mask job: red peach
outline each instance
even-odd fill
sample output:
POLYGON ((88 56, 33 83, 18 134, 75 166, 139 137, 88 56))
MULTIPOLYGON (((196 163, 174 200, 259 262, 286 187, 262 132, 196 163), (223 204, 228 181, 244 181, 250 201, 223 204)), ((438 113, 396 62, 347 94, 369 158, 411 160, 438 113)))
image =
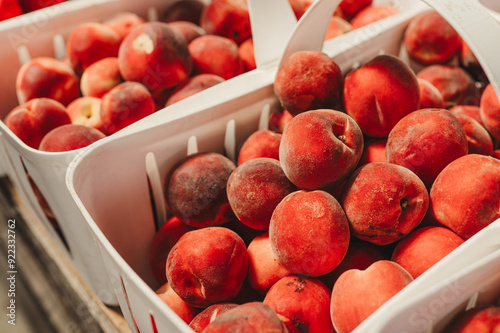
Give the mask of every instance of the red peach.
POLYGON ((202 153, 200 152, 186 157, 180 161, 171 170, 166 179, 165 188, 167 202, 172 214, 188 225, 196 227, 203 227, 223 224, 232 220, 234 216, 228 201, 226 190, 227 181, 230 175, 236 167, 234 163, 222 154, 216 153, 202 153))
POLYGON ((357 123, 365 135, 373 137, 386 137, 399 120, 411 112, 420 108, 420 90, 417 78, 412 69, 400 58, 390 55, 378 55, 361 67, 347 74, 344 86, 344 106, 346 111, 357 123))
POLYGON ((341 11, 349 20, 353 18, 357 13, 366 7, 370 5, 372 5, 373 0, 342 0, 339 4, 338 6, 341 11))
POLYGON ((79 79, 71 67, 61 61, 54 58, 46 57, 38 57, 32 59, 24 64, 18 71, 16 79, 16 92, 21 105, 32 99, 45 97, 55 100, 66 106, 73 100, 80 96, 79 85, 79 79))
POLYGON ((458 120, 448 110, 442 109, 422 109, 411 113, 399 121, 389 134, 386 149, 386 158, 387 162, 403 166, 411 170, 423 181, 427 188, 430 188, 432 184, 440 172, 452 161, 468 153, 467 138, 464 129, 458 120))
POLYGON ((195 94, 218 84, 226 80, 221 77, 214 74, 199 74, 188 78, 177 86, 170 94, 165 104, 165 108, 166 107, 195 94))
POLYGON ((83 96, 76 99, 67 106, 67 112, 71 119, 71 122, 74 124, 84 125, 90 127, 100 130, 102 126, 102 122, 100 114, 101 104, 101 99, 96 97, 83 96))
POLYGON ((444 99, 440 91, 432 84, 428 81, 420 78, 417 78, 419 84, 420 90, 420 108, 445 108, 445 104, 444 99))
POLYGON ((340 68, 335 61, 330 58, 324 53, 316 51, 298 51, 293 54, 283 62, 276 75, 274 85, 274 91, 284 109, 291 113, 294 116, 304 111, 325 108, 331 108, 335 109, 341 105, 341 94, 343 83, 343 77, 340 68))
POLYGON ((279 150, 279 159, 286 176, 298 187, 304 189, 326 189, 340 185, 355 169, 361 156, 363 148, 363 138, 361 130, 354 120, 346 114, 339 111, 323 109, 304 112, 294 117, 288 124, 283 132, 279 150))
POLYGON ((212 0, 209 4, 204 7, 200 17, 200 26, 209 34, 222 36, 232 40, 238 45, 247 39, 252 35, 247 0, 212 0))
POLYGON ((127 82, 119 84, 103 96, 101 102, 101 109, 100 113, 102 122, 101 130, 108 135, 112 134, 141 119, 155 112, 156 108, 154 101, 150 93, 145 86, 137 82, 127 82))
POLYGON ((404 44, 408 53, 412 59, 427 65, 447 62, 456 55, 461 45, 461 39, 459 35, 448 21, 443 18, 436 10, 430 10, 422 13, 413 18, 406 29, 404 35, 404 44))
POLYGON ((238 165, 255 158, 264 157, 272 158, 278 160, 279 160, 279 147, 281 140, 282 134, 269 130, 262 129, 254 132, 244 141, 239 151, 238 158, 238 165))
POLYGON ((240 165, 232 172, 227 181, 227 197, 232 210, 238 219, 244 224, 252 228, 259 230, 267 230, 274 210, 278 203, 288 194, 296 190, 296 188, 287 178, 278 160, 264 157, 252 159, 240 165))
POLYGON ((254 51, 254 47, 253 40, 252 38, 249 38, 243 42, 239 45, 238 50, 239 55, 243 62, 245 70, 245 72, 251 71, 252 70, 257 68, 256 63, 254 51))
POLYGON ((459 56, 460 66, 464 68, 475 80, 483 83, 484 84, 488 84, 489 80, 477 58, 468 45, 462 38, 461 42, 461 46, 459 49, 459 56))
POLYGON ((45 135, 40 143, 39 150, 50 152, 58 152, 69 151, 79 149, 87 146, 107 136, 99 130, 91 127, 75 124, 66 124, 56 127, 45 135))
POLYGON ((53 129, 60 126, 72 123, 64 105, 54 100, 47 98, 36 98, 16 107, 9 112, 4 119, 6 126, 22 141, 31 148, 38 149, 39 145, 45 135, 53 129))
POLYGON ((359 167, 368 163, 375 162, 386 162, 385 153, 386 146, 387 140, 386 138, 380 138, 378 139, 370 139, 365 142, 363 150, 358 166, 359 167))
POLYGON ((500 103, 498 98, 496 95, 493 85, 490 82, 485 89, 481 97, 480 104, 480 115, 482 122, 491 135, 496 139, 500 140, 500 103))
POLYGON ((195 317, 198 313, 199 309, 192 306, 187 303, 178 296, 173 290, 167 282, 158 289, 155 292, 162 301, 170 308, 188 325, 195 317))
POLYGON ((279 133, 283 133, 284 129, 287 124, 293 117, 287 110, 284 110, 280 108, 272 108, 271 111, 268 124, 269 129, 275 132, 279 133))
POLYGON ((20 4, 18 0, 3 0, 1 1, 0 2, 0 21, 6 20, 10 18, 16 17, 21 15, 24 14, 24 11, 20 4))
POLYGON ((158 91, 176 86, 183 81, 191 74, 193 64, 186 41, 181 32, 165 23, 159 22, 146 22, 134 28, 124 39, 119 49, 118 54, 119 68, 123 78, 128 81, 134 81, 142 83, 151 91, 158 91))
POLYGON ((487 304, 487 305, 478 306, 455 315, 451 322, 445 327, 445 332, 450 333, 491 333, 498 332, 500 329, 500 306, 487 304))
POLYGON ((358 168, 349 178, 343 188, 340 202, 344 210, 350 225, 352 234, 358 238, 379 245, 385 245, 393 243, 407 235, 417 227, 425 215, 429 204, 429 198, 427 190, 423 182, 410 170, 401 166, 384 162, 373 162, 358 168))
POLYGON ((445 103, 445 107, 449 108, 455 105, 479 105, 480 97, 480 92, 476 87, 474 79, 463 69, 460 67, 436 64, 425 67, 417 73, 417 77, 428 81, 440 91, 443 97, 445 103))
POLYGON ((459 115, 463 115, 468 116, 472 118, 484 126, 481 119, 480 115, 479 106, 473 105, 456 105, 454 106, 449 108, 449 110, 452 114, 456 116, 459 115))
POLYGON ((341 275, 333 287, 331 299, 331 318, 335 329, 337 333, 345 333, 353 331, 357 326, 367 318, 381 306, 405 287, 411 283, 413 279, 407 271, 395 262, 388 260, 379 260, 372 264, 365 270, 360 270, 354 269, 348 270, 341 275))
POLYGON ((399 12, 395 7, 389 4, 385 5, 375 5, 373 4, 366 7, 361 10, 352 18, 350 22, 353 30, 359 28, 386 18, 396 14, 399 12))
POLYGON ((352 26, 346 19, 336 16, 332 16, 328 25, 327 28, 324 39, 327 40, 339 36, 348 32, 352 30, 352 26))
POLYGON ((237 295, 247 274, 248 264, 247 249, 242 239, 235 232, 223 227, 208 227, 186 232, 171 250, 167 259, 166 270, 167 280, 174 291, 187 303, 196 307, 207 307, 213 304, 228 301, 237 295))
POLYGON ((497 149, 496 151, 495 149, 492 155, 494 157, 498 159, 500 159, 500 149, 497 149))
POLYGON ((23 0, 20 2, 25 12, 30 12, 48 7, 54 5, 55 5, 63 2, 67 0, 23 0))
POLYGON ((446 166, 437 177, 430 191, 431 208, 436 221, 449 228, 459 235, 467 239, 481 230, 500 217, 500 213, 498 209, 500 205, 500 160, 487 156, 475 154, 468 154, 453 161, 446 166))
POLYGON ((468 154, 480 154, 490 156, 493 154, 493 142, 488 132, 482 125, 472 118, 467 116, 461 115, 456 115, 457 120, 458 119, 465 131, 468 143, 468 154))
POLYGON ((182 21, 188 21, 199 25, 201 13, 206 5, 206 2, 202 0, 184 0, 182 1, 177 1, 168 6, 162 14, 161 21, 165 22, 182 21))
POLYGON ((339 202, 331 195, 323 191, 307 191, 301 190, 292 193, 285 197, 277 206, 272 216, 269 229, 269 235, 273 251, 280 264, 291 273, 315 277, 323 275, 331 271, 339 265, 347 251, 350 236, 349 225, 345 214, 339 202))
POLYGON ((430 226, 422 228, 416 230, 400 241, 396 246, 392 255, 391 260, 397 263, 407 270, 412 276, 415 279, 450 253, 459 246, 464 243, 464 239, 451 230, 447 228, 436 226, 430 226))
POLYGON ((117 57, 121 41, 120 36, 109 27, 101 23, 95 22, 86 22, 79 25, 72 31, 67 40, 66 47, 66 52, 68 60, 76 74, 81 75, 87 67, 96 61, 108 57, 117 57))
POLYGON ((217 75, 227 80, 243 73, 244 71, 244 65, 242 60, 239 55, 238 46, 234 41, 225 37, 214 35, 205 35, 195 39, 188 45, 189 51, 193 60, 195 74, 208 73, 217 75))
POLYGON ((196 333, 201 333, 205 328, 207 326, 218 316, 238 306, 240 304, 225 302, 227 303, 220 303, 214 304, 208 307, 196 315, 194 319, 189 323, 189 327, 196 333))
POLYGON ((278 261, 272 249, 268 232, 254 238, 250 243, 247 250, 249 260, 248 279, 250 286, 262 295, 266 295, 267 291, 280 279, 291 274, 278 261))
POLYGON ((173 21, 166 24, 178 30, 183 35, 185 39, 187 44, 189 44, 194 39, 207 34, 200 26, 192 22, 188 21, 173 21))
POLYGON ((101 98, 103 96, 116 86, 124 81, 121 75, 118 64, 118 57, 108 57, 99 60, 87 67, 83 72, 80 82, 80 89, 83 96, 88 96, 101 98))
POLYGON ((290 275, 282 278, 275 283, 267 293, 264 299, 263 303, 269 305, 277 314, 280 319, 285 325, 290 333, 312 332, 333 333, 334 329, 330 317, 330 290, 323 283, 316 279, 311 279, 295 275, 290 275))
POLYGON ((101 22, 105 25, 109 27, 118 34, 122 41, 130 32, 134 28, 147 21, 141 17, 133 12, 124 11, 120 12, 114 14, 110 17, 101 22))

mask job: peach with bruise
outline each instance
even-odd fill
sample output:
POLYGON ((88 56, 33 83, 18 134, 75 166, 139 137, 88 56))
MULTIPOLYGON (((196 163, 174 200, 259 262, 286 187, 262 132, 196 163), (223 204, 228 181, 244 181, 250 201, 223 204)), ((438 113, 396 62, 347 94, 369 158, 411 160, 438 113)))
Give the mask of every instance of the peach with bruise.
POLYGON ((206 3, 204 0, 185 0, 181 1, 177 1, 168 6, 164 11, 161 17, 161 21, 165 22, 182 21, 188 21, 199 25, 201 13, 206 5, 206 3))
POLYGON ((417 77, 428 81, 440 91, 445 103, 445 107, 449 108, 455 105, 479 105, 480 97, 481 96, 480 92, 476 87, 474 79, 461 67, 448 65, 434 64, 426 67, 417 73, 417 77))
POLYGON ((389 134, 386 149, 386 158, 387 162, 403 166, 411 170, 423 181, 427 188, 430 188, 432 184, 438 175, 449 163, 462 156, 468 154, 468 147, 467 138, 464 130, 458 119, 447 110, 443 109, 422 109, 411 113, 399 121, 389 134))
POLYGON ((109 27, 118 34, 122 41, 130 32, 133 29, 141 24, 146 22, 146 20, 136 14, 132 12, 126 11, 118 12, 101 22, 105 25, 109 27))
POLYGON ((343 76, 339 66, 330 58, 324 53, 316 51, 299 51, 294 53, 283 62, 276 75, 274 83, 274 91, 284 109, 291 113, 294 116, 305 111, 323 108, 331 108, 335 109, 341 105, 341 94, 343 83, 343 76))
POLYGON ((165 108, 166 107, 171 105, 195 94, 218 84, 226 80, 221 77, 214 74, 198 74, 188 78, 177 86, 175 88, 170 94, 165 104, 165 108))
POLYGON ((410 170, 401 166, 384 162, 373 162, 358 168, 347 181, 343 188, 340 202, 345 212, 350 225, 352 234, 358 238, 379 245, 385 245, 393 243, 407 235, 417 227, 426 213, 429 203, 429 198, 427 190, 423 182, 410 170))
POLYGON ((226 188, 228 179, 230 175, 236 167, 234 163, 223 155, 215 152, 202 153, 200 152, 186 157, 180 161, 173 167, 167 176, 164 188, 165 188, 167 203, 173 215, 178 217, 182 221, 188 225, 199 228, 209 226, 220 225, 232 220, 234 216, 228 201, 226 188))
POLYGON ((189 231, 194 230, 194 228, 182 223, 176 216, 169 218, 157 232, 153 238, 149 252, 149 264, 152 272, 157 282, 161 285, 167 282, 166 277, 166 260, 171 249, 184 234, 189 231))
POLYGON ((237 332, 243 333, 262 332, 285 333, 289 333, 286 327, 281 321, 274 310, 270 307, 262 302, 250 302, 238 306, 216 317, 205 329, 202 333, 214 333, 237 332))
POLYGON ((200 310, 197 308, 190 305, 180 298, 173 290, 167 282, 155 291, 155 292, 162 301, 176 314, 188 325, 196 316, 200 310))
POLYGON ((288 194, 296 190, 296 188, 287 178, 278 160, 264 157, 252 159, 240 165, 232 172, 227 181, 227 197, 232 210, 238 219, 244 224, 252 228, 259 230, 267 230, 274 210, 278 203, 288 194))
POLYGON ((290 275, 282 278, 275 283, 267 293, 263 302, 273 308, 277 315, 287 328, 289 333, 314 332, 333 333, 334 329, 330 317, 330 290, 323 283, 316 279, 307 278, 296 275, 290 275))
POLYGON ((247 39, 252 36, 247 0, 214 0, 205 6, 200 16, 200 26, 209 34, 222 36, 232 40, 238 45, 247 39))
POLYGON ((385 153, 386 146, 387 140, 386 138, 373 138, 368 140, 364 142, 363 152, 359 161, 358 166, 359 167, 365 164, 373 162, 386 162, 385 153))
POLYGON ((76 99, 70 103, 67 107, 67 112, 71 119, 71 123, 75 124, 83 125, 94 128, 101 130, 100 129, 102 125, 101 115, 100 117, 101 100, 100 98, 87 96, 83 96, 76 99))
POLYGON ((465 131, 468 143, 468 154, 480 154, 490 156, 493 154, 493 142, 490 135, 486 129, 479 123, 471 117, 462 115, 456 115, 457 120, 458 119, 465 131))
POLYGON ((323 191, 308 191, 300 190, 287 195, 277 206, 272 216, 269 229, 269 235, 273 251, 280 264, 291 273, 315 277, 323 275, 331 271, 338 266, 344 257, 348 249, 350 236, 349 225, 345 214, 339 202, 331 195, 323 191))
POLYGON ((386 4, 376 5, 372 4, 364 8, 357 13, 350 21, 353 30, 357 29, 389 17, 398 13, 399 12, 395 7, 390 4, 386 4))
POLYGON ((337 333, 346 333, 352 331, 381 306, 405 287, 410 284, 413 280, 412 276, 403 268, 395 262, 388 260, 379 260, 372 264, 365 270, 352 269, 345 272, 339 277, 332 290, 330 312, 333 325, 337 333))
POLYGON ((194 307, 205 308, 213 304, 228 301, 238 294, 246 276, 248 267, 248 258, 246 246, 242 239, 235 232, 223 227, 207 227, 185 233, 174 246, 167 257, 166 270, 167 279, 172 289, 186 302, 194 307))
POLYGON ((102 23, 94 22, 86 22, 79 25, 72 31, 67 40, 66 47, 66 53, 70 64, 77 75, 81 75, 86 68, 98 60, 108 57, 116 57, 122 40, 120 36, 112 29, 102 23))
POLYGON ((404 45, 411 58, 423 64, 428 65, 447 62, 453 58, 458 52, 461 45, 461 39, 459 35, 451 25, 435 10, 430 10, 422 13, 413 18, 406 29, 404 35, 404 45))
POLYGON ((188 45, 189 51, 193 60, 194 68, 194 74, 208 73, 217 75, 226 80, 241 74, 244 72, 244 65, 238 51, 238 45, 230 39, 222 36, 210 35, 205 35, 195 39, 188 45))
POLYGON ((49 98, 58 101, 64 105, 68 105, 73 100, 80 96, 79 86, 80 80, 71 67, 61 61, 54 58, 46 57, 36 57, 25 63, 18 71, 15 84, 17 95, 21 105, 32 99, 37 98, 49 98))
POLYGON ((61 152, 79 149, 85 147, 107 136, 99 130, 91 127, 75 124, 66 124, 53 129, 45 135, 40 143, 39 150, 50 152, 61 152))
POLYGON ((443 169, 436 179, 430 190, 431 209, 436 221, 449 228, 459 235, 467 239, 481 230, 500 217, 500 212, 498 208, 500 204, 500 160, 493 157, 476 154, 468 154, 453 161, 443 169))
POLYGON ((187 44, 188 44, 193 40, 201 36, 206 35, 206 31, 203 30, 199 25, 189 21, 173 21, 168 23, 168 25, 178 30, 181 32, 185 39, 187 44))
POLYGON ((464 243, 465 239, 461 237, 451 230, 447 228, 436 226, 431 226, 422 228, 416 230, 402 240, 397 244, 391 257, 392 260, 400 265, 408 271, 412 276, 415 279, 450 253, 459 246, 464 243))
POLYGON ((251 287, 264 296, 268 291, 277 281, 286 276, 290 275, 290 272, 283 267, 278 261, 272 249, 269 237, 269 233, 265 231, 265 233, 253 239, 248 246, 249 265, 248 276, 248 280, 251 287))
POLYGON ((252 71, 250 70, 256 69, 256 62, 255 57, 253 40, 252 38, 248 38, 248 39, 241 43, 238 48, 239 55, 243 62, 245 70, 245 72, 252 71))
POLYGON ((420 90, 420 108, 445 108, 445 104, 444 99, 440 91, 433 85, 429 81, 419 78, 418 77, 418 81, 420 90))
POLYGON ((85 69, 81 77, 80 84, 80 89, 83 96, 97 97, 99 98, 124 81, 121 75, 118 64, 118 57, 106 57, 95 62, 85 69))
POLYGON ((500 140, 500 103, 498 98, 496 94, 492 83, 488 84, 481 97, 480 104, 480 115, 482 122, 491 135, 498 140, 500 140))
POLYGON ((498 332, 500 329, 500 306, 492 304, 484 304, 461 312, 455 315, 445 328, 445 333, 483 333, 498 332))
POLYGON ((219 303, 211 305, 202 311, 197 314, 189 324, 189 328, 190 328, 196 333, 200 333, 218 316, 238 306, 239 304, 227 302, 223 303, 219 303))
POLYGON ((101 100, 101 109, 100 113, 102 122, 101 130, 107 135, 110 135, 143 118, 155 112, 156 108, 154 101, 150 93, 145 86, 137 82, 126 81, 116 86, 103 96, 101 100))
POLYGON ((31 148, 38 149, 40 143, 45 135, 53 129, 57 127, 72 123, 64 105, 54 100, 47 98, 35 98, 24 104, 18 106, 9 111, 4 120, 6 126, 23 142, 31 148))
POLYGON ((336 16, 332 16, 328 25, 327 28, 324 39, 327 40, 344 34, 352 30, 352 26, 346 19, 336 16))
POLYGON ((283 132, 279 150, 279 159, 286 176, 298 187, 304 189, 326 189, 340 185, 356 168, 363 150, 363 136, 361 130, 354 120, 345 113, 334 110, 323 109, 304 112, 294 117, 288 124, 283 132))
POLYGON ((181 32, 165 23, 159 22, 146 22, 134 28, 124 39, 120 46, 118 54, 119 68, 123 78, 128 81, 136 81, 142 83, 152 91, 157 91, 175 86, 186 79, 192 73, 193 62, 186 42, 181 32))
POLYGON ((386 137, 399 120, 411 112, 420 108, 420 89, 416 75, 410 67, 398 57, 390 55, 380 55, 373 58, 361 67, 346 74, 345 83, 343 88, 344 96, 344 107, 346 111, 357 123, 365 135, 373 137, 386 137))
POLYGON ((279 160, 279 147, 281 140, 282 134, 270 130, 262 129, 254 132, 244 141, 239 151, 238 158, 238 165, 255 158, 264 157, 271 158, 279 160))

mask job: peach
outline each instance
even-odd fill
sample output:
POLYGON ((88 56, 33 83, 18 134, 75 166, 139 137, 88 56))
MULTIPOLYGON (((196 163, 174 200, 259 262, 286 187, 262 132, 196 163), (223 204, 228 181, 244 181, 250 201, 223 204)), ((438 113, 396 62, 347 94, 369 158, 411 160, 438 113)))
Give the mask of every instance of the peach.
POLYGON ((239 55, 243 62, 244 66, 244 71, 247 72, 257 68, 255 57, 254 50, 253 38, 249 38, 243 42, 239 45, 238 50, 239 55))
POLYGON ((214 74, 199 74, 188 78, 177 86, 170 94, 165 104, 165 108, 166 107, 195 94, 218 84, 226 80, 221 77, 214 74))
POLYGON ((84 125, 90 127, 100 130, 102 125, 101 115, 100 117, 101 100, 100 98, 87 96, 83 96, 76 99, 69 104, 66 109, 68 114, 71 118, 71 122, 74 124, 84 125))
POLYGON ((411 58, 423 64, 428 65, 440 63, 445 63, 451 60, 458 52, 461 45, 461 39, 459 35, 451 25, 435 10, 428 10, 418 15, 411 20, 404 33, 404 45, 411 58))
POLYGON ((304 111, 325 108, 331 108, 335 109, 341 105, 341 94, 343 83, 343 77, 339 66, 330 58, 324 53, 317 51, 299 51, 294 53, 284 60, 276 75, 274 85, 274 91, 284 109, 291 113, 294 116, 304 111))
POLYGON ((162 14, 161 21, 165 22, 182 21, 188 21, 199 25, 201 13, 206 5, 206 2, 202 0, 184 0, 182 1, 177 1, 168 6, 162 14))
POLYGON ((420 89, 416 75, 410 67, 398 57, 390 55, 380 55, 373 58, 361 67, 352 71, 346 75, 344 87, 344 107, 346 111, 357 123, 365 135, 373 137, 386 137, 399 120, 411 112, 420 108, 420 89))
POLYGON ((359 161, 358 166, 359 167, 365 164, 373 162, 386 162, 385 153, 386 146, 387 140, 386 138, 373 138, 366 141, 363 148, 363 152, 359 161))
POLYGON ((445 104, 444 99, 440 91, 432 84, 428 81, 420 78, 417 78, 419 84, 420 92, 420 108, 445 108, 445 104))
POLYGON ((152 272, 157 282, 161 285, 167 282, 166 277, 166 261, 169 253, 172 248, 185 233, 195 229, 183 223, 175 216, 170 218, 169 218, 157 232, 154 237, 149 252, 149 264, 152 272))
POLYGON ((387 162, 403 166, 411 170, 423 181, 427 188, 430 188, 432 184, 438 175, 449 163, 462 156, 468 153, 468 147, 467 138, 464 130, 458 119, 447 110, 443 109, 422 109, 411 113, 399 121, 389 134, 386 149, 386 158, 387 162))
POLYGON ((38 149, 40 143, 45 135, 53 129, 60 126, 72 123, 64 105, 54 100, 47 98, 36 98, 14 108, 8 113, 4 119, 5 125, 23 142, 31 148, 38 149))
POLYGON ((445 107, 449 108, 455 105, 479 105, 480 97, 481 96, 480 92, 476 87, 474 79, 461 67, 448 65, 434 64, 426 67, 417 73, 417 77, 428 81, 440 91, 443 97, 445 103, 445 107))
POLYGON ((192 72, 193 63, 187 46, 187 42, 181 32, 165 23, 159 22, 146 22, 134 28, 124 39, 120 46, 118 53, 119 68, 123 78, 128 81, 134 81, 142 83, 151 91, 157 91, 175 86, 186 79, 192 72))
POLYGON ((365 270, 352 269, 345 272, 339 277, 332 290, 330 312, 333 325, 337 333, 346 333, 352 331, 381 306, 405 287, 410 284, 413 280, 412 276, 403 268, 395 262, 388 260, 379 260, 372 264, 365 270))
POLYGON ((25 13, 19 1, 17 0, 3 0, 1 1, 0 2, 0 21, 6 20, 10 18, 16 17, 25 13))
POLYGON ((500 217, 499 207, 500 203, 500 160, 492 157, 476 154, 468 154, 453 161, 443 169, 436 179, 430 190, 431 209, 436 220, 443 225, 449 228, 462 237, 467 239, 475 234, 500 217))
POLYGON ((345 214, 339 202, 331 195, 323 191, 308 191, 300 190, 287 195, 277 206, 272 216, 269 229, 269 235, 272 249, 281 265, 292 273, 315 277, 323 275, 331 271, 339 265, 347 251, 350 236, 349 225, 345 214))
POLYGON ((130 32, 134 28, 141 24, 146 22, 146 20, 136 14, 132 12, 126 11, 121 11, 123 12, 118 12, 106 19, 102 23, 109 27, 118 34, 122 41, 130 32))
POLYGON ((154 101, 150 93, 145 86, 137 82, 127 82, 119 84, 103 96, 101 100, 101 109, 100 113, 102 122, 101 130, 107 135, 112 134, 141 119, 155 112, 156 108, 154 101))
POLYGON ((450 333, 481 333, 498 332, 500 329, 500 306, 489 304, 475 307, 455 315, 451 322, 445 327, 445 332, 450 333))
POLYGON ((83 96, 97 97, 100 98, 116 86, 124 81, 121 75, 118 64, 118 57, 106 57, 95 62, 86 68, 83 72, 80 82, 80 89, 83 96))
POLYGON ((209 34, 222 36, 232 40, 238 45, 247 39, 252 36, 247 0, 212 0, 209 4, 205 6, 200 16, 200 26, 209 34))
POLYGON ((415 279, 459 246, 464 243, 465 239, 461 237, 451 230, 447 228, 436 226, 430 226, 422 228, 416 230, 400 241, 396 246, 392 255, 391 260, 397 263, 407 270, 412 276, 415 279))
POLYGON ((223 227, 208 227, 186 232, 174 246, 167 257, 166 270, 167 279, 172 289, 186 302, 192 306, 203 308, 213 304, 228 301, 237 295, 247 274, 248 264, 247 249, 242 239, 235 232, 223 227))
POLYGON ((69 151, 79 149, 87 146, 107 136, 97 129, 83 125, 73 124, 64 124, 66 125, 59 126, 48 132, 43 138, 40 143, 39 150, 50 152, 58 152, 69 151))
POLYGON ((480 154, 490 156, 493 154, 493 142, 488 132, 482 125, 472 118, 468 116, 462 115, 456 115, 457 120, 458 119, 465 131, 468 143, 468 154, 480 154))
POLYGON ((276 107, 271 109, 271 111, 268 124, 269 129, 275 132, 279 133, 283 133, 284 129, 286 125, 293 117, 287 110, 283 110, 282 108, 276 108, 276 107))
POLYGON ((482 122, 491 135, 498 140, 500 140, 500 103, 498 98, 496 95, 493 85, 490 82, 485 89, 481 97, 480 104, 480 115, 482 122))
POLYGON ((399 11, 393 6, 389 4, 385 4, 377 5, 372 4, 364 8, 357 13, 350 21, 353 30, 360 28, 367 25, 389 17, 398 13, 399 11))
POLYGON ((73 100, 80 96, 79 85, 80 80, 71 67, 63 62, 54 58, 46 57, 36 57, 25 63, 19 70, 17 74, 15 86, 16 86, 16 92, 21 105, 32 99, 45 97, 55 100, 66 106, 73 100))
POLYGON ((265 233, 254 238, 250 243, 247 250, 249 262, 248 275, 248 281, 251 287, 264 296, 268 291, 277 281, 286 276, 290 275, 290 272, 283 267, 278 261, 272 249, 269 237, 269 233, 265 231, 265 233))
POLYGON ((335 110, 322 109, 304 112, 294 117, 288 124, 283 132, 279 150, 279 159, 286 176, 298 187, 304 189, 326 189, 340 185, 354 170, 360 159, 363 148, 363 138, 361 130, 354 120, 346 114, 335 110))
POLYGON ((324 39, 327 40, 339 36, 348 32, 352 30, 352 26, 346 19, 336 16, 332 16, 328 25, 327 28, 324 39))
POLYGON ((274 210, 278 203, 287 195, 296 190, 296 188, 287 178, 278 160, 264 157, 252 159, 240 165, 232 172, 227 181, 227 197, 232 210, 239 221, 252 228, 259 230, 267 230, 274 210))
POLYGON ((484 84, 488 84, 489 80, 477 58, 468 45, 462 38, 461 42, 461 46, 459 49, 459 60, 460 66, 464 68, 475 80, 480 82, 484 84))
POLYGON ((346 17, 350 20, 351 19, 360 11, 366 7, 370 5, 372 5, 373 0, 343 0, 339 3, 338 7, 341 11, 345 17, 346 17))
POLYGON ((185 39, 187 44, 189 44, 194 39, 207 34, 200 26, 192 22, 188 21, 173 21, 168 23, 168 25, 178 30, 181 32, 185 39))
POLYGON ((196 333, 200 333, 218 316, 238 306, 239 304, 227 302, 223 303, 219 303, 211 305, 200 312, 195 316, 189 324, 189 327, 196 333))
POLYGON ((226 80, 241 74, 244 72, 244 65, 242 60, 239 55, 238 46, 235 42, 228 38, 215 35, 205 35, 195 39, 188 45, 189 51, 193 60, 194 74, 208 73, 217 75, 226 80))
POLYGON ((76 74, 81 75, 87 67, 96 61, 108 57, 117 57, 121 41, 120 36, 113 30, 109 27, 101 23, 95 22, 86 22, 80 24, 72 31, 67 40, 66 45, 66 52, 68 60, 76 74))
POLYGON ((54 5, 55 5, 63 2, 67 0, 23 0, 20 2, 25 12, 30 12, 48 7, 54 5))
POLYGON ((385 245, 393 243, 407 235, 417 227, 425 215, 429 204, 429 198, 427 190, 423 182, 410 170, 401 166, 384 162, 373 162, 358 168, 349 178, 343 188, 340 202, 344 210, 350 225, 352 234, 358 238, 379 245, 385 245))
POLYGON ((270 130, 262 129, 254 132, 244 141, 239 151, 238 158, 238 165, 255 158, 264 157, 272 158, 278 160, 279 160, 279 147, 281 140, 282 134, 270 130))
POLYGON ((173 290, 167 282, 158 289, 155 292, 162 301, 171 309, 188 325, 195 317, 198 313, 199 309, 190 305, 180 298, 173 290))
POLYGON ((238 306, 216 317, 205 329, 202 333, 217 333, 234 332, 245 333, 262 332, 287 333, 288 331, 273 309, 267 305, 261 302, 250 302, 238 306))
POLYGON ((180 161, 172 168, 166 179, 165 188, 167 203, 173 215, 177 216, 179 219, 188 225, 195 227, 203 227, 223 224, 233 219, 234 215, 228 201, 226 189, 227 181, 230 175, 236 167, 234 163, 222 154, 212 152, 206 153, 199 152, 186 157, 180 161))
POLYGON ((290 275, 282 278, 273 285, 266 295, 263 302, 273 308, 290 333, 312 332, 333 333, 334 331, 330 315, 330 290, 323 283, 316 279, 307 278, 296 275, 290 275))
POLYGON ((473 105, 456 105, 448 109, 452 114, 456 116, 459 115, 463 115, 468 116, 472 118, 484 126, 481 119, 480 115, 479 106, 473 105))
POLYGON ((500 149, 497 149, 496 151, 495 149, 492 155, 494 157, 498 159, 500 159, 500 149))

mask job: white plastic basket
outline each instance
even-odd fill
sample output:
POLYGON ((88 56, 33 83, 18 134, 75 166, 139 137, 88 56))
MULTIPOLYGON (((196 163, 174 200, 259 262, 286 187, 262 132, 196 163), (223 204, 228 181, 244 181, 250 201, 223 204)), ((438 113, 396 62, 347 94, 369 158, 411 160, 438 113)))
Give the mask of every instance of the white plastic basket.
MULTIPOLYGON (((225 153, 234 159, 236 148, 253 132, 267 123, 267 111, 277 101, 273 89, 276 66, 265 66, 227 82, 214 86, 212 91, 199 93, 206 103, 200 104, 185 100, 173 105, 171 110, 184 109, 183 115, 173 112, 153 115, 130 126, 130 131, 97 143, 77 156, 69 166, 67 176, 67 184, 75 201, 94 236, 102 254, 123 313, 130 327, 145 332, 191 332, 187 325, 162 302, 154 292, 158 286, 149 268, 149 249, 157 228, 164 221, 161 217, 155 222, 155 216, 164 216, 162 209, 161 186, 169 169, 187 154, 197 150, 225 153), (223 91, 225 98, 217 101, 213 96, 223 91), (156 203, 154 212, 151 201, 156 203), (151 196, 151 192, 160 196, 151 196)), ((380 53, 399 54, 402 34, 410 19, 429 7, 420 2, 399 0, 397 4, 401 12, 385 20, 325 42, 323 51, 335 60, 344 72, 369 60, 380 53)))

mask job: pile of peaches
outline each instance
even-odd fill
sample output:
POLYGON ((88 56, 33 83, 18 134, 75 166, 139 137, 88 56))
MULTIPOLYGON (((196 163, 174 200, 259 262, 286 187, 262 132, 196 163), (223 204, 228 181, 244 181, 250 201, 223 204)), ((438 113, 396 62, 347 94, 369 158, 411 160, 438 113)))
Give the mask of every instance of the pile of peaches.
MULTIPOLYGON (((164 187, 166 201, 171 215, 153 239, 149 258, 152 271, 159 284, 156 294, 196 332, 350 332, 389 299, 468 239, 500 217, 500 103, 474 55, 457 33, 437 12, 430 10, 415 17, 407 27, 404 36, 404 48, 415 67, 393 55, 379 55, 360 67, 343 74, 333 60, 322 52, 300 51, 290 56, 277 71, 274 88, 278 103, 269 121, 269 129, 256 131, 241 144, 236 163, 218 152, 199 152, 183 158, 166 175, 164 187)), ((478 319, 485 327, 499 326, 499 307, 478 319)), ((453 333, 460 330, 455 320, 453 333)))

